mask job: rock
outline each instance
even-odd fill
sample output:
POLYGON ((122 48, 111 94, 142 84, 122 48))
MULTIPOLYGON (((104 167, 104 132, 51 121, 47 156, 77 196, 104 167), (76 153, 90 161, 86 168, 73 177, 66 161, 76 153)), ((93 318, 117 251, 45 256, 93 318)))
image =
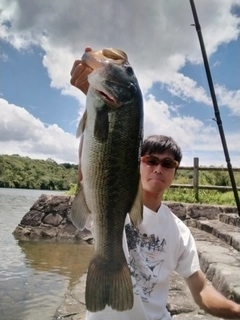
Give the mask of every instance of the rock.
POLYGON ((55 226, 58 226, 61 222, 63 219, 63 217, 61 215, 57 214, 51 214, 53 213, 49 214, 43 219, 43 221, 46 225, 47 224, 55 226))
POLYGON ((67 224, 63 225, 60 225, 59 230, 57 236, 58 239, 61 239, 74 240, 77 231, 76 227, 72 224, 67 224))
POLYGON ((41 223, 42 219, 44 216, 45 215, 44 212, 39 211, 35 210, 30 210, 29 212, 25 214, 25 215, 22 219, 20 223, 21 225, 26 226, 34 226, 32 227, 39 226, 41 223))
POLYGON ((32 228, 29 236, 31 240, 32 239, 54 239, 56 236, 58 231, 56 227, 50 226, 42 225, 35 228, 32 228))
POLYGON ((15 237, 18 238, 29 237, 31 232, 31 228, 25 227, 21 227, 23 226, 18 225, 15 230, 14 233, 15 237))
POLYGON ((75 235, 75 236, 77 240, 81 240, 81 239, 89 243, 93 243, 93 239, 92 235, 90 231, 86 229, 82 230, 84 231, 79 230, 78 229, 75 235))
POLYGON ((191 218, 198 219, 200 218, 215 219, 217 218, 220 212, 220 207, 218 206, 200 205, 198 204, 189 204, 187 207, 187 213, 191 218))
POLYGON ((171 202, 167 203, 168 206, 172 211, 179 219, 184 220, 186 219, 187 212, 186 207, 187 206, 181 203, 169 203, 171 202))
MULTIPOLYGON (((72 202, 75 196, 61 195, 46 195, 42 194, 36 202, 32 206, 29 211, 25 214, 20 223, 16 228, 13 235, 18 239, 26 240, 27 239, 44 239, 56 241, 62 240, 65 241, 81 241, 83 240, 89 243, 93 243, 93 238, 90 232, 85 229, 83 231, 77 230, 72 223, 70 215, 72 202)), ((177 217, 178 216, 181 220, 188 222, 188 225, 196 224, 195 219, 201 220, 214 219, 220 215, 224 216, 224 212, 237 212, 235 207, 214 206, 194 204, 188 204, 173 202, 165 202, 177 217)))
POLYGON ((13 233, 16 239, 23 240, 31 239, 32 240, 42 239, 50 241, 84 241, 91 243, 93 239, 91 232, 85 229, 82 231, 79 230, 72 224, 70 214, 72 201, 74 197, 72 196, 60 196, 46 195, 42 194, 39 198, 33 205, 27 213, 25 214, 20 223, 16 228, 13 233))
POLYGON ((223 222, 224 223, 235 226, 240 227, 240 216, 239 218, 238 214, 233 213, 227 214, 226 215, 227 211, 224 213, 220 213, 219 218, 219 220, 223 222))

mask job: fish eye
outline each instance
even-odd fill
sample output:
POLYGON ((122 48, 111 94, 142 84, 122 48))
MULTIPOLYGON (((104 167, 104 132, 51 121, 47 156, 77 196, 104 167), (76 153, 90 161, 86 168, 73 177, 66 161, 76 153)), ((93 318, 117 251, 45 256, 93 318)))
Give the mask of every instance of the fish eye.
POLYGON ((133 70, 131 66, 126 66, 126 71, 128 74, 129 75, 133 75, 134 71, 133 73, 133 70))

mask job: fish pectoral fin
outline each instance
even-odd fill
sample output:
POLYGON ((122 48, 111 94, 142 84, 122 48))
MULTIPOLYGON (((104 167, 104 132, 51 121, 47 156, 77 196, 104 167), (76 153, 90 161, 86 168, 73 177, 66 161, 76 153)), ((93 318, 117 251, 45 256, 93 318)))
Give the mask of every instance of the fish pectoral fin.
POLYGON ((97 109, 95 122, 94 129, 94 135, 96 139, 100 142, 106 142, 108 138, 109 130, 109 125, 108 108, 109 107, 105 106, 104 107, 98 110, 97 109))
POLYGON ((129 213, 130 218, 134 226, 135 227, 141 223, 143 218, 143 195, 141 179, 139 180, 138 191, 135 197, 133 204, 129 213))
POLYGON ((86 203, 85 196, 84 197, 83 187, 81 183, 79 185, 79 189, 74 198, 71 209, 71 218, 72 222, 78 229, 83 230, 85 227, 88 221, 88 219, 91 213, 86 203))
POLYGON ((85 110, 80 121, 77 129, 76 136, 77 138, 81 136, 82 135, 84 131, 87 118, 87 111, 85 110))
POLYGON ((87 276, 85 293, 86 309, 92 312, 102 311, 108 304, 113 310, 122 311, 130 309, 133 307, 133 287, 129 269, 123 251, 122 255, 108 260, 96 254, 94 256, 90 262, 88 269, 87 276))

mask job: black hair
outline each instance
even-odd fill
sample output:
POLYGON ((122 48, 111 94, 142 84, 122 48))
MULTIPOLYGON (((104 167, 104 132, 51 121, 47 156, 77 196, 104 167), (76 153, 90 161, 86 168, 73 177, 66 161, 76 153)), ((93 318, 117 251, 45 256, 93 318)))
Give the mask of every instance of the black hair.
POLYGON ((182 157, 182 153, 180 148, 177 143, 173 140, 173 138, 169 136, 159 135, 151 135, 143 141, 141 152, 141 156, 148 154, 158 153, 171 152, 173 156, 176 161, 180 164, 182 157))

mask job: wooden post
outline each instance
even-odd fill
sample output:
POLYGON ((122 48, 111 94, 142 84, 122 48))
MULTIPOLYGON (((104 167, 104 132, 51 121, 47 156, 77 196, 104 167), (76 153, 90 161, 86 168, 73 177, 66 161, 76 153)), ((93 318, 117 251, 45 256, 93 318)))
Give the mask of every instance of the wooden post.
POLYGON ((199 183, 199 158, 194 158, 194 160, 193 167, 194 165, 193 172, 193 187, 195 195, 195 198, 198 203, 199 199, 199 187, 198 189, 199 183))

